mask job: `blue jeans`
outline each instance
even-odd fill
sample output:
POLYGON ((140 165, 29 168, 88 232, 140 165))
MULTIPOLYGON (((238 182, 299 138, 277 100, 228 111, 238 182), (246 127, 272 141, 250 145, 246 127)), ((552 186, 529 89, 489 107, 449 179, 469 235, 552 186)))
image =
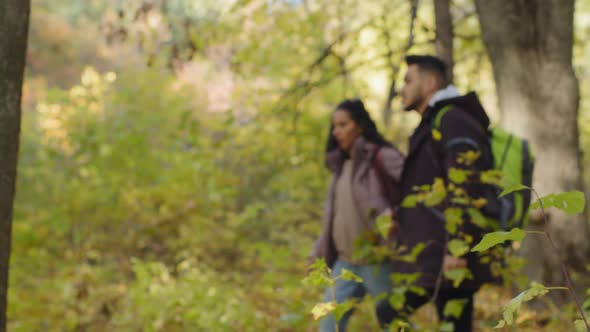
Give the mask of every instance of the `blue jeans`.
MULTIPOLYGON (((367 265, 354 265, 337 259, 332 270, 332 278, 340 275, 343 269, 349 270, 363 279, 362 283, 347 280, 337 279, 334 288, 334 294, 336 302, 340 303, 352 298, 361 299, 367 292, 372 296, 377 296, 381 294, 391 294, 392 284, 390 277, 392 269, 390 264, 367 265)), ((388 300, 389 296, 376 302, 376 312, 378 320, 381 326, 385 330, 386 325, 390 323, 393 318, 395 313, 388 300)), ((334 316, 331 313, 320 322, 320 332, 334 332, 336 329, 334 316)), ((338 328, 339 332, 346 332, 346 327, 349 319, 353 312, 352 308, 343 315, 341 319, 338 323, 338 328)), ((333 300, 332 295, 332 291, 329 287, 325 292, 324 298, 324 302, 329 302, 333 300)))

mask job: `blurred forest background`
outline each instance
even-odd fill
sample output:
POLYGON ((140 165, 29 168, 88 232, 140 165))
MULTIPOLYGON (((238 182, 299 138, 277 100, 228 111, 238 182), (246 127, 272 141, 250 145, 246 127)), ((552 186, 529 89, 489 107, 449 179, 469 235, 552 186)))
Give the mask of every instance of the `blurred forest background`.
MULTIPOLYGON (((309 311, 321 298, 321 290, 304 287, 305 258, 320 231, 322 208, 329 175, 322 162, 332 109, 342 98, 363 97, 384 134, 403 149, 419 116, 402 112, 395 94, 402 84, 403 58, 408 53, 435 53, 454 63, 454 82, 462 92, 477 91, 493 121, 531 139, 539 167, 534 183, 543 193, 583 187, 590 179, 583 171, 590 143, 590 0, 576 0, 573 20, 561 22, 573 29, 572 52, 568 53, 567 38, 548 37, 548 44, 565 42, 561 55, 535 50, 556 19, 550 7, 566 7, 574 1, 545 1, 513 11, 518 29, 480 14, 496 11, 483 1, 339 0, 129 0, 32 0, 12 245, 8 314, 8 331, 311 331, 318 328, 309 311), (538 74, 562 60, 572 63, 579 86, 538 74), (492 21, 508 39, 530 30, 515 46, 504 44, 492 49, 495 33, 482 34, 492 21), (511 103, 505 92, 520 89, 551 107, 538 113, 534 103, 511 103), (506 64, 509 54, 498 52, 503 48, 526 51, 519 61, 506 64), (570 108, 550 104, 552 98, 546 91, 563 95, 570 108), (562 142, 572 151, 569 162, 553 152, 565 150, 555 144, 562 142), (575 166, 574 178, 561 179, 568 164, 575 166), (570 118, 574 124, 560 126, 557 119, 570 118), (533 23, 518 17, 532 11, 533 23)), ((553 231, 572 272, 584 276, 589 261, 586 218, 582 225, 556 221, 553 231)), ((571 331, 574 314, 571 300, 565 307, 556 302, 543 311, 524 311, 513 331, 571 331)), ((479 331, 492 330, 511 295, 511 286, 482 289, 476 300, 476 326, 479 331)), ((533 243, 529 247, 540 261, 534 263, 523 246, 527 275, 544 282, 559 285, 560 270, 539 254, 545 246, 533 243)), ((352 321, 351 331, 375 330, 371 306, 365 304, 352 321)), ((432 320, 433 308, 425 308, 415 317, 419 322, 432 320)), ((552 73, 568 71, 558 66, 552 73)))

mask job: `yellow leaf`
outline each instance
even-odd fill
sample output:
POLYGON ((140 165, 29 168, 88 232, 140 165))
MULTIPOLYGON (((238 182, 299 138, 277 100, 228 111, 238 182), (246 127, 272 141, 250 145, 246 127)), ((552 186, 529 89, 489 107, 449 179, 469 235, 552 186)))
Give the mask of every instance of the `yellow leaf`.
POLYGON ((435 129, 432 129, 432 136, 435 141, 440 141, 442 139, 442 135, 439 130, 435 129))
POLYGON ((472 165, 481 155, 481 153, 482 152, 469 150, 463 153, 460 153, 459 157, 458 162, 464 164, 468 166, 472 165), (460 158, 461 160, 460 162, 459 160, 460 158))
POLYGON ((484 198, 479 198, 472 201, 472 205, 476 208, 479 209, 487 205, 487 200, 484 198))
POLYGON ((327 302, 325 303, 319 303, 315 305, 311 312, 315 321, 325 316, 335 309, 336 306, 334 302, 327 302))

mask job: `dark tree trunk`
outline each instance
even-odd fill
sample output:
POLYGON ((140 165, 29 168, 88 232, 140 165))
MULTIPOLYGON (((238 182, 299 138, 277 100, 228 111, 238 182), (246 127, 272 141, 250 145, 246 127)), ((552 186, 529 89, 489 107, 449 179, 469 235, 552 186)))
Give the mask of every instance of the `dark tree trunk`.
POLYGON ((11 234, 11 229, 16 178, 16 170, 18 155, 21 109, 21 96, 25 62, 30 4, 29 0, 0 0, 0 331, 6 331, 6 319, 7 297, 11 234))
MULTIPOLYGON (((523 0, 476 0, 476 7, 480 21, 483 39, 493 67, 503 127, 516 134, 530 140, 536 156, 536 166, 533 186, 541 195, 574 190, 583 190, 582 173, 578 124, 579 87, 572 65, 574 0, 545 0, 541 1, 523 0)), ((555 253, 543 236, 528 235, 523 244, 521 252, 529 260, 525 271, 530 278, 548 285, 566 285, 559 263, 559 258, 565 261, 569 270, 587 276, 586 266, 589 262, 590 246, 588 224, 584 215, 569 217, 551 210, 549 225, 544 225, 538 212, 532 214, 530 228, 534 230, 546 230, 553 238, 560 249, 555 253)), ((569 300, 567 292, 551 292, 564 296, 558 300, 569 300)))
POLYGON ((437 56, 443 60, 447 65, 447 75, 449 84, 453 82, 453 70, 454 66, 453 47, 453 22, 450 10, 450 0, 434 0, 434 5, 436 29, 436 37, 435 44, 437 56))

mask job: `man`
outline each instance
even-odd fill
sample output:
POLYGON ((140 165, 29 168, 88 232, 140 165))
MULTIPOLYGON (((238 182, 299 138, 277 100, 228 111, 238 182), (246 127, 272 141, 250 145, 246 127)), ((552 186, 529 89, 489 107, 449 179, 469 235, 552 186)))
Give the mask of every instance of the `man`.
MULTIPOLYGON (((438 58, 426 55, 406 57, 408 68, 405 77, 405 85, 401 91, 404 109, 417 111, 423 119, 410 138, 408 155, 402 176, 402 195, 406 197, 414 193, 419 186, 432 185, 436 178, 443 179, 446 186, 450 183, 448 174, 451 169, 465 169, 476 171, 491 169, 492 163, 486 132, 489 120, 475 94, 460 96, 455 87, 447 84, 445 64, 438 58), (479 158, 467 163, 459 157, 472 150, 479 158)), ((472 332, 473 296, 482 283, 493 280, 488 264, 482 264, 478 256, 470 253, 460 257, 452 256, 446 245, 451 239, 459 239, 473 245, 479 241, 486 230, 475 225, 466 217, 456 230, 450 231, 442 207, 429 207, 422 203, 414 207, 402 208, 399 212, 400 225, 399 236, 401 245, 410 250, 422 242, 426 246, 414 263, 396 262, 394 268, 396 273, 421 273, 416 285, 425 289, 427 294, 406 293, 405 308, 396 315, 403 318, 432 298, 437 306, 440 320, 453 323, 457 332, 472 332), (465 280, 456 288, 443 272, 469 267, 474 277, 465 280), (459 318, 444 317, 443 312, 448 300, 461 300, 465 304, 459 318)), ((471 197, 484 197, 486 192, 481 185, 469 184, 462 187, 471 197)), ((444 204, 448 207, 449 196, 444 204)))

